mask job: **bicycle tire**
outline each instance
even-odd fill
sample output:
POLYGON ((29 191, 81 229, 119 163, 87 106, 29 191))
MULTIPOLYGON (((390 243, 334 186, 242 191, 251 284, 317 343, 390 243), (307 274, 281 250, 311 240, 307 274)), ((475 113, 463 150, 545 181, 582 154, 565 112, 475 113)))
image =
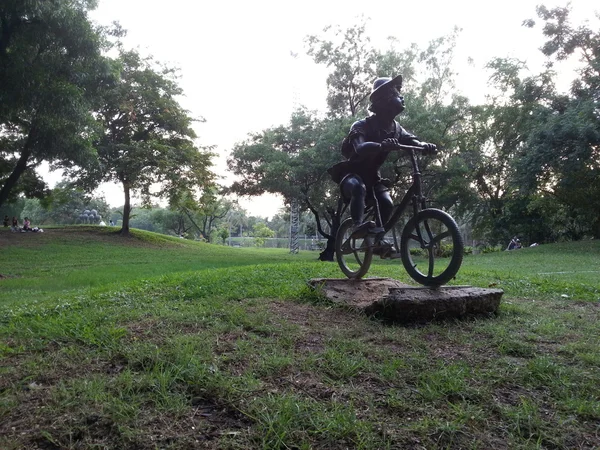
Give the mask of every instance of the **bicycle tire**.
POLYGON ((350 237, 351 231, 353 227, 353 222, 351 218, 347 218, 340 226, 336 235, 335 247, 336 259, 343 273, 350 279, 361 279, 369 270, 373 255, 373 250, 372 246, 368 245, 368 237, 356 239, 350 237), (359 255, 363 255, 362 259, 359 255))
POLYGON ((403 230, 401 237, 401 259, 406 270, 410 277, 419 283, 426 286, 440 286, 447 283, 455 277, 459 270, 462 263, 464 248, 464 243, 457 224, 451 216, 442 210, 430 208, 422 210, 415 216, 411 218, 403 230), (422 272, 419 267, 421 262, 418 255, 414 257, 410 250, 419 247, 421 252, 425 252, 426 263, 421 265, 426 266, 427 272, 422 272), (442 246, 452 245, 449 258, 436 258, 436 252, 449 251, 442 246), (441 271, 435 272, 436 260, 442 267, 441 271))

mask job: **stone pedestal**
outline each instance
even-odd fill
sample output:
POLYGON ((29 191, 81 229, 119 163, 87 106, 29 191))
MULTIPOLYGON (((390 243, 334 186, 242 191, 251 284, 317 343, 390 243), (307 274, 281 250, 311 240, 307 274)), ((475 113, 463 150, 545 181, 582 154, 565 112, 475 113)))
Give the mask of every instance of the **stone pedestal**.
POLYGON ((488 289, 466 286, 447 286, 434 289, 430 288, 410 286, 389 278, 370 278, 361 280, 339 279, 314 279, 309 281, 309 285, 318 290, 330 300, 360 311, 368 315, 373 315, 390 320, 403 322, 416 321, 427 321, 436 319, 455 318, 476 315, 487 315, 497 313, 503 293, 502 289, 488 289))

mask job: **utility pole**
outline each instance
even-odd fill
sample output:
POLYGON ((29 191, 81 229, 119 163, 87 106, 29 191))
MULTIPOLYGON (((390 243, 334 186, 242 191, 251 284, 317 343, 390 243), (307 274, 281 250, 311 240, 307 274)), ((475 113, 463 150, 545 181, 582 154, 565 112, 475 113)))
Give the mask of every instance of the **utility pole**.
MULTIPOLYGON (((299 228, 300 216, 298 199, 294 198, 291 202, 290 217, 290 254, 299 254, 299 228)), ((298 99, 297 78, 298 71, 296 69, 298 53, 290 52, 290 54, 295 64, 291 65, 294 70, 292 70, 292 97, 293 110, 296 111, 299 103, 298 99)))
POLYGON ((299 251, 299 239, 298 235, 299 231, 299 206, 297 200, 293 199, 291 203, 290 220, 290 254, 297 254, 299 251))

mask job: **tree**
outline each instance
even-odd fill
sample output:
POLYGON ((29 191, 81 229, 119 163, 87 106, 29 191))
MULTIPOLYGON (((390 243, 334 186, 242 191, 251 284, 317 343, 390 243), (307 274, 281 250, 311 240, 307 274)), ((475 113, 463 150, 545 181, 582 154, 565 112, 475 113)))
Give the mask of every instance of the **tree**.
MULTIPOLYGON (((313 36, 307 37, 308 53, 318 62, 332 68, 327 80, 330 117, 322 120, 314 114, 301 108, 293 113, 288 125, 272 128, 253 135, 246 141, 236 145, 228 162, 230 169, 242 178, 230 187, 233 192, 243 195, 258 195, 264 192, 279 193, 289 203, 294 199, 299 200, 303 209, 309 209, 314 216, 317 230, 328 242, 319 259, 333 261, 335 236, 340 223, 339 188, 331 181, 326 169, 341 160, 340 145, 356 118, 347 114, 366 113, 366 99, 371 90, 376 74, 387 75, 398 73, 401 64, 406 64, 407 80, 415 81, 413 64, 421 63, 430 66, 428 84, 418 89, 415 85, 409 94, 416 99, 414 107, 409 106, 408 122, 435 143, 440 136, 447 140, 463 115, 460 108, 465 99, 456 95, 448 108, 442 109, 440 99, 444 98, 451 74, 447 68, 455 37, 434 40, 425 51, 421 52, 414 45, 401 54, 392 48, 382 53, 371 47, 363 24, 344 31, 335 30, 334 40, 313 36), (435 107, 442 113, 430 114, 435 107)), ((409 172, 403 165, 402 159, 397 155, 390 158, 386 171, 395 182, 408 181, 409 172)))
POLYGON ((355 116, 360 112, 366 110, 364 99, 369 95, 371 85, 376 76, 376 65, 378 53, 374 49, 366 32, 366 21, 343 31, 339 28, 327 27, 323 30, 325 35, 334 35, 327 37, 312 35, 306 37, 307 55, 312 56, 316 64, 324 64, 332 69, 327 79, 328 92, 327 101, 330 113, 336 117, 355 116))
POLYGON ((260 247, 264 246, 265 242, 267 238, 271 238, 276 234, 272 230, 268 228, 264 222, 259 222, 253 226, 253 230, 254 242, 255 246, 260 247))
POLYGON ((211 241, 211 232, 217 228, 217 224, 228 215, 229 211, 233 208, 234 204, 233 202, 219 195, 219 191, 215 188, 207 189, 200 198, 199 207, 197 211, 197 215, 200 220, 201 226, 201 232, 204 238, 209 242, 211 241))
POLYGON ((279 213, 275 215, 269 220, 267 222, 268 227, 275 232, 276 237, 289 237, 290 229, 290 215, 288 211, 283 213, 279 213))
POLYGON ((238 233, 238 237, 242 237, 243 229, 248 226, 248 218, 247 211, 239 206, 236 202, 232 202, 232 206, 226 214, 225 219, 234 229, 234 233, 238 233))
POLYGON ((221 239, 221 242, 224 246, 226 241, 230 236, 228 228, 221 226, 223 227, 219 228, 217 233, 219 238, 221 239))
POLYGON ((118 181, 123 187, 125 198, 121 233, 129 234, 132 193, 140 194, 143 202, 148 205, 152 197, 168 198, 171 204, 176 204, 183 196, 195 194, 212 185, 214 174, 210 171, 212 154, 207 149, 199 148, 194 144, 195 134, 191 127, 192 119, 179 104, 176 97, 183 94, 175 79, 175 70, 156 66, 151 59, 143 59, 134 51, 122 51, 117 61, 120 71, 120 78, 116 86, 105 93, 103 103, 96 114, 103 131, 96 144, 100 164, 93 170, 74 170, 74 174, 84 179, 86 183, 93 185, 101 181, 118 181))
POLYGON ((109 207, 104 198, 90 195, 83 190, 75 187, 65 181, 58 183, 42 201, 34 200, 30 202, 37 202, 43 208, 43 212, 41 216, 35 216, 38 223, 65 224, 71 224, 78 223, 80 215, 86 210, 94 210, 107 222, 108 218, 109 207))
POLYGON ((7 203, 0 207, 0 217, 7 215, 11 218, 16 216, 17 218, 22 217, 22 212, 24 207, 26 203, 26 199, 21 197, 14 201, 15 202, 7 203))
POLYGON ((339 160, 339 145, 349 126, 348 122, 339 119, 323 120, 319 119, 312 113, 301 108, 293 113, 289 124, 265 130, 254 134, 246 141, 236 144, 228 161, 228 165, 231 171, 241 178, 230 186, 229 191, 241 195, 259 195, 266 192, 280 194, 288 205, 293 199, 300 200, 301 209, 308 209, 313 213, 318 232, 330 242, 329 249, 319 257, 324 260, 333 260, 333 243, 339 220, 337 216, 337 186, 330 182, 326 169, 339 160), (323 217, 329 225, 329 230, 324 229, 321 225, 323 217))
POLYGON ((92 143, 94 123, 91 112, 99 93, 112 79, 110 68, 101 54, 108 31, 93 26, 86 15, 97 3, 92 0, 29 0, 5 0, 0 5, 0 186, 0 205, 15 198, 20 193, 39 198, 46 194, 45 184, 34 170, 44 160, 56 166, 87 165, 96 158, 92 143))
MULTIPOLYGON (((538 16, 544 21, 543 34, 548 38, 541 51, 550 58, 551 63, 579 56, 581 67, 568 95, 555 95, 546 102, 528 142, 527 150, 524 154, 520 171, 522 186, 527 190, 550 197, 564 207, 568 221, 579 223, 576 227, 567 227, 573 230, 580 229, 572 237, 581 237, 587 233, 600 239, 600 33, 585 25, 574 27, 569 20, 569 7, 549 9, 541 5, 537 9, 538 16)), ((529 19, 524 25, 534 26, 535 22, 529 19)))

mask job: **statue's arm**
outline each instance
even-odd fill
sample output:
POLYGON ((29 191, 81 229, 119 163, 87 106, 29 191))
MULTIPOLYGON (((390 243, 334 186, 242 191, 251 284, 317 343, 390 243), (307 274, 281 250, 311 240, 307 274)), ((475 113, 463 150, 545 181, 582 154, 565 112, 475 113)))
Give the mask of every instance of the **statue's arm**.
POLYGON ((408 145, 422 147, 425 151, 430 153, 435 154, 437 150, 437 145, 433 144, 422 141, 416 136, 414 134, 407 132, 404 128, 400 127, 400 131, 398 140, 400 144, 404 145, 408 145))
POLYGON ((356 155, 360 158, 364 158, 381 154, 382 148, 381 144, 374 142, 370 141, 366 141, 365 136, 361 134, 357 134, 351 141, 355 150, 356 155))
POLYGON ((400 144, 405 145, 418 146, 422 146, 423 143, 418 139, 418 137, 402 128, 403 127, 399 127, 399 135, 398 140, 400 144))
POLYGON ((349 134, 349 139, 354 149, 355 159, 359 159, 372 158, 381 155, 381 152, 384 151, 381 144, 377 142, 367 140, 367 120, 363 120, 354 123, 349 134))

